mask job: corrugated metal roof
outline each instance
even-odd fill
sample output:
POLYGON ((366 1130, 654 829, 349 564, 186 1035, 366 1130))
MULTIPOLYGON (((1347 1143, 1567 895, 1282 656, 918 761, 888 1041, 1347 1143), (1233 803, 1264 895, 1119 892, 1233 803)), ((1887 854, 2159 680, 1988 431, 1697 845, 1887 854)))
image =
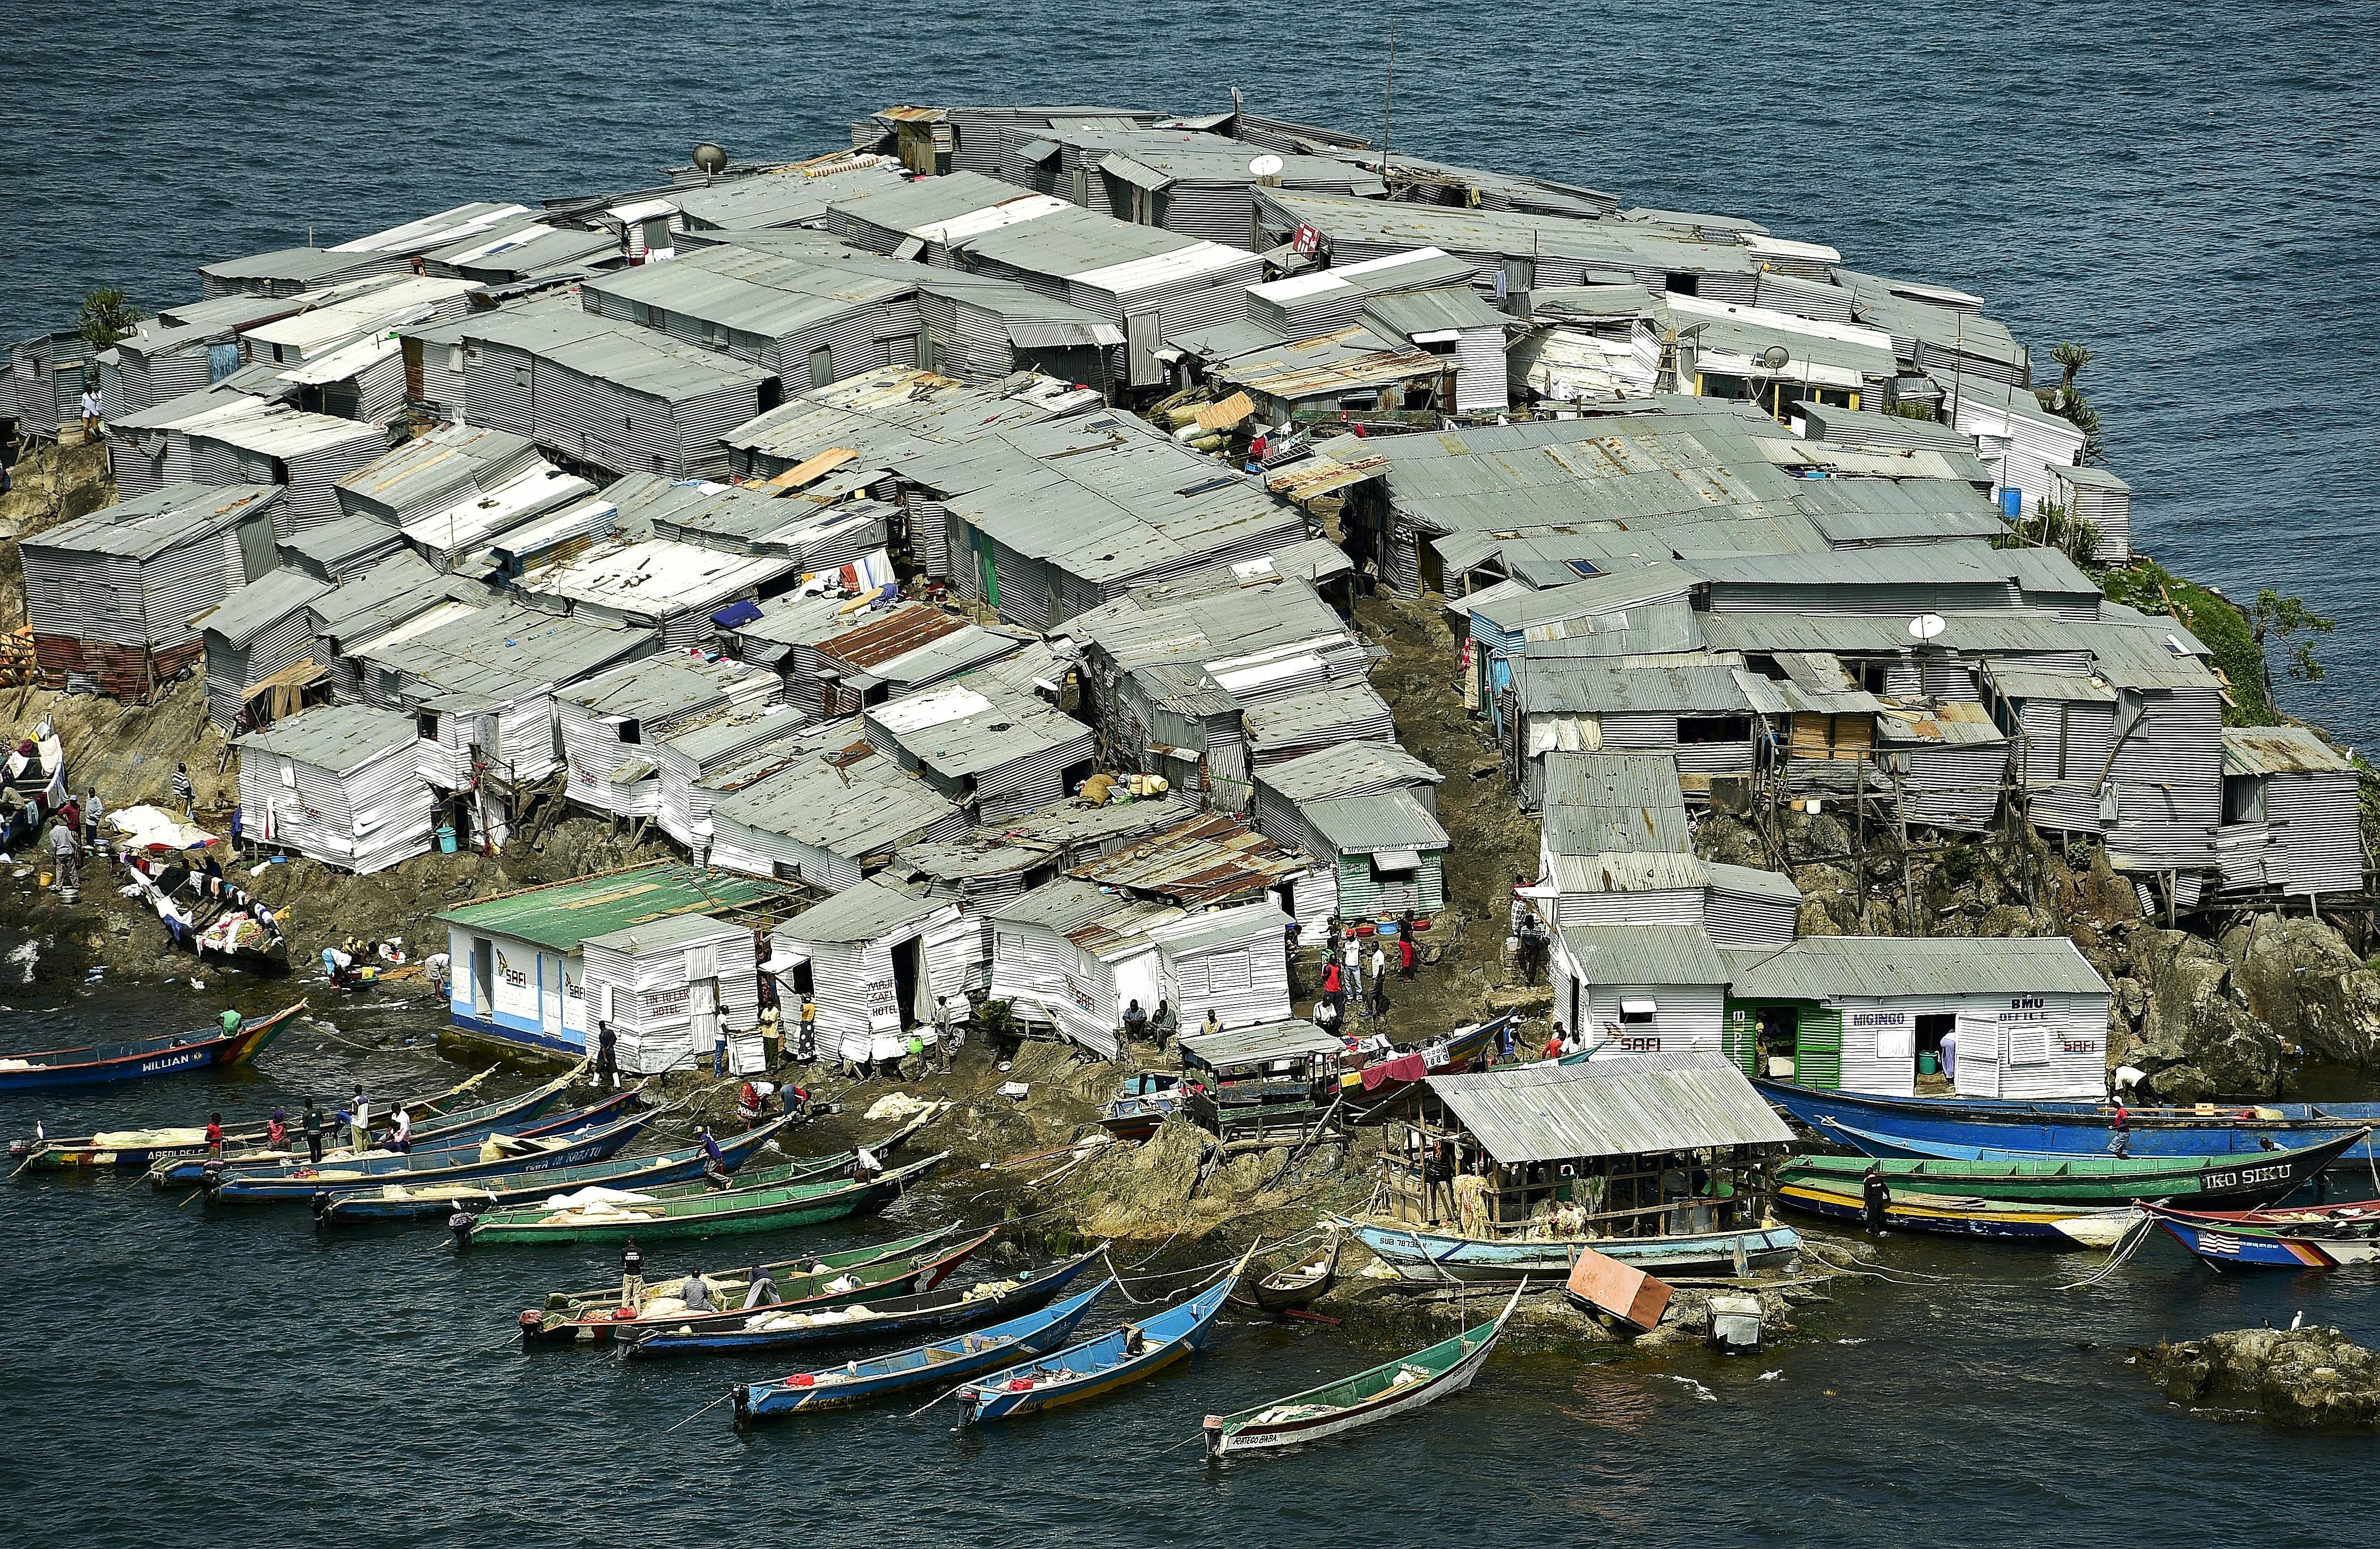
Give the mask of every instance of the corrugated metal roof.
POLYGON ((1446 831, 1409 792, 1399 791, 1377 794, 1307 801, 1300 804, 1300 812, 1316 833, 1342 854, 1369 853, 1393 850, 1439 851, 1451 843, 1446 831))
POLYGON ((2068 938, 1924 938, 1813 937, 1796 940, 1754 966, 1736 972, 1732 993, 1740 998, 1812 999, 2057 993, 2106 994, 2108 987, 2068 938))
POLYGON ((929 899, 905 888, 873 878, 863 880, 808 910, 777 928, 774 938, 795 944, 867 942, 883 938, 952 906, 946 902, 929 899))
POLYGON ((1518 662, 1515 676, 1524 707, 1533 712, 1618 714, 1750 714, 1765 708, 1746 685, 1740 670, 1722 665, 1635 666, 1598 660, 1531 657, 1518 662))
POLYGON ((24 549, 116 555, 146 562, 173 548, 239 522, 268 508, 283 495, 280 488, 249 485, 211 486, 184 481, 174 483, 22 539, 24 549))
POLYGON ((1621 893, 1702 889, 1709 879, 1704 863, 1690 853, 1661 852, 1608 852, 1580 854, 1557 853, 1550 857, 1550 875, 1559 890, 1564 895, 1621 893))
POLYGON ((1408 339, 1419 333, 1448 330, 1500 329, 1516 323, 1516 319, 1489 306, 1467 282, 1461 284, 1374 296, 1364 303, 1363 315, 1381 327, 1408 339))
POLYGON ((585 940, 659 920, 691 914, 724 914, 776 903, 795 890, 778 882, 662 861, 604 876, 572 879, 448 910, 432 917, 465 929, 508 936, 565 953, 576 951, 585 940))
POLYGON ((2223 762, 2225 774, 2352 773, 2355 766, 2308 728, 2293 726, 2261 728, 2226 728, 2222 732, 2223 762))
POLYGON ((219 606, 192 619, 193 624, 219 635, 234 645, 244 645, 264 628, 292 614, 332 589, 330 583, 295 567, 279 567, 234 590, 219 606))
POLYGON ((1344 1047, 1337 1036, 1323 1033, 1308 1021, 1295 1020, 1222 1031, 1213 1035, 1183 1032, 1177 1039, 1183 1053, 1189 1059, 1213 1071, 1318 1056, 1336 1058, 1344 1047))
POLYGON ((722 698, 738 688, 773 680, 775 675, 728 659, 710 661, 686 652, 666 652, 627 663, 556 691, 555 698, 583 707, 599 717, 642 720, 665 718, 722 698))
POLYGON ((1572 926, 1560 931, 1563 946, 1591 983, 1621 986, 1718 986, 1727 983, 1728 966, 1701 926, 1642 925, 1612 926, 1572 926))
MULTIPOLYGON (((1372 741, 1344 743, 1269 766, 1257 773, 1257 780, 1293 803, 1328 801, 1353 788, 1368 787, 1389 781, 1436 784, 1446 777, 1399 744, 1372 741)), ((1675 797, 1674 775, 1670 789, 1675 797)))
POLYGON ((665 950, 718 939, 725 934, 747 929, 697 913, 655 920, 582 939, 581 946, 599 946, 628 955, 665 950))
POLYGON ((1228 813, 1213 813, 1194 817, 1075 869, 1071 876, 1135 894, 1192 908, 1271 889, 1307 871, 1306 861, 1277 845, 1228 813))
POLYGON ((1724 1146, 1791 1144, 1792 1134, 1735 1066, 1718 1053, 1617 1057, 1569 1066, 1541 1065, 1427 1079, 1428 1086, 1499 1163, 1506 1165, 1643 1155, 1724 1146))
MULTIPOLYGON (((753 830, 783 836, 838 856, 865 857, 914 840, 959 811, 958 807, 862 744, 838 762, 806 754, 764 774, 737 783, 713 804, 714 818, 727 818, 753 830)), ((721 781, 735 778, 731 770, 721 781)))
POLYGON ((1691 854, 1692 841, 1674 759, 1664 755, 1551 752, 1545 756, 1544 839, 1554 854, 1587 854, 1622 851, 1691 854))
POLYGON ((375 756, 416 742, 418 732, 411 715, 359 705, 319 706, 280 720, 269 728, 235 738, 234 746, 271 754, 341 774, 375 756))

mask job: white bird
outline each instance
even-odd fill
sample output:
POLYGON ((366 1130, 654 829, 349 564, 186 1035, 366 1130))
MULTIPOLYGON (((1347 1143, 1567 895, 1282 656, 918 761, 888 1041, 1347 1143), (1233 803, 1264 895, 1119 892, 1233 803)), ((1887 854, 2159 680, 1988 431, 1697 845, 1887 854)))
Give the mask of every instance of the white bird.
POLYGON ((1762 1374, 1757 1380, 1766 1381, 1780 1380, 1784 1373, 1779 1369, 1762 1374))
POLYGON ((2298 1329, 2301 1326, 2303 1314, 2301 1309, 2293 1317, 2289 1328, 2293 1331, 2298 1329))

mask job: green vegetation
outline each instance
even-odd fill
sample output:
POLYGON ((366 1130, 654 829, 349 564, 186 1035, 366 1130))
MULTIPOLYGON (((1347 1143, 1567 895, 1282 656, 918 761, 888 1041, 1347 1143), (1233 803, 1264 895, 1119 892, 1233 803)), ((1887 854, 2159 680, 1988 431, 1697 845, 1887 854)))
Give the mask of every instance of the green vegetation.
POLYGON ((2105 463, 2107 449, 2099 415, 2075 385, 2077 376, 2093 357, 2093 352, 2083 345, 2063 341, 2052 349, 2051 356, 2061 367, 2061 379, 2058 387, 2035 392, 2043 406, 2069 420, 2085 434, 2079 461, 2086 465, 2105 463))
MULTIPOLYGON (((2335 630, 2337 622, 2313 611, 2301 599, 2283 597, 2268 588, 2260 591, 2252 611, 2254 636, 2261 649, 2269 641, 2286 647, 2289 635, 2299 633, 2327 635, 2335 630)), ((2313 643, 2309 638, 2288 649, 2286 672, 2291 679, 2305 682, 2320 681, 2325 672, 2314 654, 2313 643)), ((2269 665, 2267 661, 2266 683, 2269 691, 2269 665)))
POLYGON ((1959 887, 1983 874, 1985 869, 1985 858, 1973 846, 1959 844, 1943 851, 1939 864, 1940 876, 1952 887, 1959 887))
POLYGON ((2070 514, 2061 502, 2044 500, 2037 502, 2035 516, 2024 517, 2010 525, 2009 532, 1994 540, 1997 547, 2046 546, 2058 549, 2078 563, 2089 569, 2102 537, 2095 523, 2070 514))
POLYGON ((1937 418, 1931 405, 1922 401, 1909 400, 1896 403, 1890 405, 1886 412, 1900 418, 1931 422, 1937 418))
POLYGON ((2215 591, 2176 576, 2153 561, 2142 559, 2129 566, 2109 571, 2100 580, 2106 596, 2151 614, 2175 616, 2212 651, 2212 664, 2226 684, 2225 724, 2237 727, 2277 725, 2281 722, 2272 702, 2264 653, 2255 626, 2244 612, 2215 591))
POLYGON ((123 291, 113 287, 100 287, 88 290, 83 296, 76 331, 94 353, 103 351, 132 333, 146 316, 134 306, 123 291))

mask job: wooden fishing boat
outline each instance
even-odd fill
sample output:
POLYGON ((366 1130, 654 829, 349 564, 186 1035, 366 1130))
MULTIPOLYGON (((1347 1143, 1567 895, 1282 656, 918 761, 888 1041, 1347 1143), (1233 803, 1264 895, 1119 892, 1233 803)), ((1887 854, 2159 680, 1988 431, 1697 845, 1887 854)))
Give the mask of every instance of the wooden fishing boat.
POLYGON ((995 1278, 965 1288, 943 1287, 905 1296, 851 1301, 830 1296, 801 1309, 769 1308, 714 1322, 710 1326, 645 1328, 629 1337, 623 1355, 635 1360, 700 1354, 748 1355, 808 1345, 856 1339, 877 1341, 938 1328, 954 1328, 1009 1319, 1048 1305, 1101 1255, 1103 1247, 1014 1277, 995 1278))
MULTIPOLYGON (((824 1254, 807 1254, 795 1259, 764 1262, 758 1266, 781 1282, 790 1277, 872 1264, 917 1253, 944 1241, 961 1229, 961 1224, 955 1222, 929 1232, 824 1254)), ((621 1282, 614 1281, 607 1285, 580 1290, 548 1292, 542 1307, 529 1312, 562 1313, 574 1319, 591 1313, 606 1320, 623 1302, 621 1282)), ((730 1269, 694 1271, 720 1288, 721 1296, 740 1300, 748 1289, 747 1273, 755 1265, 746 1263, 730 1269)), ((648 1278, 649 1287, 665 1287, 682 1282, 686 1272, 656 1273, 648 1278)))
POLYGON ((156 1035, 108 1044, 37 1051, 18 1055, 0 1055, 0 1094, 130 1081, 243 1064, 253 1060, 309 1003, 302 1001, 243 1024, 232 1035, 205 1030, 156 1035))
MULTIPOLYGON (((1951 1098, 1890 1097, 1822 1090, 1755 1077, 1754 1084, 1770 1103, 1823 1136, 1867 1155, 1964 1159, 2001 1159, 2056 1155, 2157 1156, 2219 1156, 2314 1144, 2347 1130, 2380 1125, 2380 1104, 2265 1103, 2176 1107, 2126 1107, 2119 1149, 2115 1108, 2105 1104, 1951 1098)), ((2343 1163, 2376 1158, 2368 1135, 2342 1155, 2343 1163)))
MULTIPOLYGON (((2063 1247, 2109 1248, 2141 1218, 2134 1207, 2070 1206, 1931 1195, 1889 1198, 1883 1208, 1887 1229, 1925 1232, 1929 1234, 2034 1240, 2063 1247)), ((1805 1182, 1789 1183, 1780 1177, 1775 1198, 1786 1206, 1837 1220, 1858 1223, 1867 1220, 1864 1194, 1856 1182, 1843 1189, 1805 1182)))
POLYGON ((1619 1262, 1667 1277, 1698 1275, 1728 1276, 1789 1263, 1800 1253, 1803 1240, 1793 1228, 1773 1221, 1728 1229, 1634 1238, 1478 1238, 1405 1223, 1365 1218, 1332 1217, 1406 1280, 1427 1283, 1507 1284, 1524 1278, 1567 1279, 1582 1250, 1591 1249, 1619 1262))
POLYGON ((2144 1207, 2151 1218, 2196 1257, 2214 1266, 2325 1270, 2380 1262, 2380 1201, 2342 1204, 2232 1212, 2204 1211, 2153 1205, 2144 1207))
POLYGON ((1868 1168, 1876 1168, 1895 1195, 1921 1195, 2080 1206, 2123 1205, 2155 1198, 2210 1208, 2248 1208, 2277 1203, 2312 1180, 2366 1133, 2356 1130, 2301 1149, 2201 1157, 2037 1157, 2000 1160, 1950 1160, 1814 1156, 1796 1158, 1779 1168, 1779 1183, 1804 1183, 1858 1194, 1868 1168))
POLYGON ((1498 1316, 1429 1347, 1334 1382, 1229 1415, 1207 1417, 1202 1427, 1209 1457, 1245 1451, 1275 1450, 1327 1438, 1415 1410, 1468 1387, 1494 1349, 1527 1287, 1524 1280, 1513 1292, 1498 1316))
MULTIPOLYGON (((20 1170, 64 1170, 91 1168, 145 1169, 171 1156, 204 1156, 207 1148, 203 1126, 110 1131, 53 1139, 38 1133, 32 1140, 10 1140, 7 1152, 20 1170)), ((501 1068, 492 1067, 440 1093, 404 1101, 403 1106, 419 1117, 444 1114, 501 1068)), ((226 1131, 225 1146, 252 1150, 264 1145, 268 1133, 262 1123, 226 1131)), ((393 1121, 394 1107, 375 1117, 370 1125, 374 1131, 386 1130, 393 1121)))
MULTIPOLYGON (((480 1146, 489 1140, 530 1141, 597 1127, 624 1116, 641 1099, 642 1086, 626 1089, 589 1107, 551 1116, 547 1111, 568 1091, 565 1078, 507 1099, 473 1107, 413 1128, 411 1151, 400 1154, 377 1148, 358 1152, 342 1145, 325 1151, 321 1166, 380 1163, 424 1167, 435 1156, 449 1164, 474 1159, 480 1146)), ((155 1189, 186 1188, 200 1185, 209 1168, 226 1176, 279 1176, 294 1168, 316 1165, 302 1145, 293 1151, 285 1144, 280 1150, 260 1147, 226 1152, 219 1160, 201 1154, 164 1158, 150 1168, 146 1179, 155 1189)))
POLYGON ((656 1329, 686 1334, 712 1329, 739 1329, 755 1318, 776 1313, 815 1313, 852 1304, 900 1297, 931 1289, 999 1234, 996 1227, 956 1241, 937 1240, 911 1253, 841 1267, 810 1265, 776 1281, 781 1300, 768 1308, 749 1311, 725 1302, 725 1285, 717 1283, 711 1292, 722 1304, 705 1312, 687 1311, 679 1296, 684 1280, 648 1284, 648 1293, 634 1311, 622 1304, 604 1313, 590 1310, 573 1315, 531 1310, 519 1316, 525 1344, 630 1342, 656 1329))
POLYGON ((1258 1309, 1275 1315, 1303 1310, 1330 1290, 1335 1282, 1344 1239, 1336 1228, 1330 1232, 1325 1251, 1318 1257, 1263 1277, 1250 1288, 1249 1300, 1258 1309))
POLYGON ((686 1193, 664 1199, 597 1204, 554 1210, 540 1205, 490 1211, 478 1216, 468 1235, 472 1246, 661 1240, 676 1237, 741 1234, 812 1225, 881 1209, 950 1155, 942 1153, 864 1180, 832 1179, 686 1193))
POLYGON ((1179 1107, 1182 1098, 1180 1075, 1144 1071, 1125 1081, 1116 1096, 1102 1106, 1098 1121, 1115 1140, 1135 1144, 1148 1140, 1179 1107))
POLYGON ((1431 1043, 1367 1063, 1359 1071, 1343 1071, 1340 1079, 1340 1094, 1350 1108, 1361 1110, 1363 1119, 1384 1118, 1388 1107, 1410 1092, 1424 1077, 1466 1071, 1482 1063, 1513 1018, 1512 1012, 1485 1023, 1464 1027, 1431 1043))
POLYGON ((625 1149, 661 1109, 629 1117, 580 1136, 535 1144, 544 1147, 531 1156, 507 1156, 464 1164, 421 1168, 386 1167, 380 1158, 365 1158, 339 1167, 300 1167, 283 1176, 210 1178, 204 1186, 212 1204, 250 1204, 326 1201, 345 1192, 399 1184, 418 1189, 503 1175, 557 1170, 604 1159, 625 1149))
POLYGON ((1141 1379, 1195 1352, 1208 1338, 1246 1260, 1243 1259, 1198 1292, 1148 1317, 1131 1322, 1096 1338, 1066 1347, 1047 1357, 998 1370, 952 1390, 965 1423, 978 1423, 1038 1412, 1096 1397, 1141 1379))
MULTIPOLYGON (((315 1199, 315 1219, 332 1224, 423 1219, 452 1219, 455 1216, 523 1204, 590 1187, 632 1191, 701 1179, 710 1165, 707 1151, 698 1144, 643 1156, 610 1158, 560 1168, 494 1174, 433 1181, 401 1175, 366 1179, 315 1199)), ((722 1144, 722 1164, 732 1175, 775 1134, 773 1124, 722 1144)))
POLYGON ((739 1385, 733 1393, 735 1424, 801 1412, 847 1408, 917 1390, 1045 1354, 1064 1345, 1091 1307, 1117 1282, 1111 1277, 1042 1310, 952 1339, 933 1342, 836 1367, 798 1374, 770 1383, 739 1385))

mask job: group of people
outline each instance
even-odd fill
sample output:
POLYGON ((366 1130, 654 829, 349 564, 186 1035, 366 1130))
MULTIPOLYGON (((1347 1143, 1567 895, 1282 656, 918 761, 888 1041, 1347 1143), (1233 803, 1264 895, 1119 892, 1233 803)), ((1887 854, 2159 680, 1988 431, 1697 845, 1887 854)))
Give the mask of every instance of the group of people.
POLYGON ((1326 1031, 1337 1031, 1345 1023, 1352 1004, 1375 1020, 1385 1017, 1389 1006, 1388 981, 1392 968, 1400 979, 1412 981, 1417 963, 1414 914, 1406 911, 1393 938, 1376 931, 1366 939, 1347 923, 1335 917, 1331 920, 1315 1021, 1326 1031))

